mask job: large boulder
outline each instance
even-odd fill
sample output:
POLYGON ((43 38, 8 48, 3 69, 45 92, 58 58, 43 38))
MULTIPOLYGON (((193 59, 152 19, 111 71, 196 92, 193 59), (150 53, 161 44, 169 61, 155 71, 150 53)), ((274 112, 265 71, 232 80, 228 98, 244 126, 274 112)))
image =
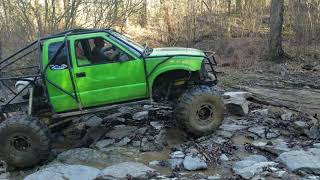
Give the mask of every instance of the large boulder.
POLYGON ((287 166, 288 169, 293 172, 302 171, 309 173, 311 173, 320 174, 320 149, 313 148, 306 151, 301 150, 297 151, 291 151, 282 153, 277 159, 278 160, 287 166))
POLYGON ((240 116, 244 116, 248 114, 249 110, 249 103, 247 100, 247 98, 251 96, 251 94, 247 92, 228 92, 224 94, 225 99, 226 97, 225 104, 225 105, 229 113, 240 116))
POLYGON ((24 180, 43 180, 47 179, 54 180, 67 180, 65 179, 74 180, 93 180, 100 172, 100 170, 95 168, 81 165, 65 165, 61 164, 59 165, 58 165, 42 169, 26 177, 24 180))
POLYGON ((66 151, 62 153, 57 156, 57 160, 63 163, 70 164, 93 165, 92 164, 99 166, 103 166, 108 165, 108 163, 109 159, 107 155, 99 151, 93 149, 85 148, 76 148, 78 149, 73 149, 66 151))
POLYGON ((264 156, 258 155, 252 155, 248 157, 247 157, 240 161, 236 162, 233 166, 233 171, 238 175, 245 179, 250 179, 254 176, 262 172, 263 172, 264 168, 271 167, 278 165, 279 164, 271 161, 268 161, 264 156))
POLYGON ((122 163, 107 167, 108 168, 103 169, 97 177, 97 179, 103 179, 114 178, 118 179, 130 177, 131 178, 147 178, 151 176, 155 173, 155 170, 143 164, 135 162, 126 162, 122 163))

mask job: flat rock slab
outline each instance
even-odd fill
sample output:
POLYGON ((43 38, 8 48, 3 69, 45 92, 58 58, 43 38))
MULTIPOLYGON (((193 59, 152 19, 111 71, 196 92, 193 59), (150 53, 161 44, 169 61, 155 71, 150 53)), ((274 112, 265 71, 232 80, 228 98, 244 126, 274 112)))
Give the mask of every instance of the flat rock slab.
POLYGON ((75 164, 88 165, 92 165, 103 166, 108 165, 109 157, 105 154, 99 151, 93 149, 85 148, 76 148, 78 149, 73 149, 66 151, 62 153, 57 156, 57 160, 64 163, 69 164, 75 164))
POLYGON ((264 168, 276 166, 279 164, 271 161, 268 161, 264 156, 258 155, 252 155, 245 158, 241 161, 236 162, 233 166, 233 171, 240 176, 245 179, 250 179, 254 176, 260 173, 264 170, 264 168))
POLYGON ((232 132, 237 131, 243 130, 249 128, 246 126, 234 124, 222 124, 220 127, 221 130, 232 132))
POLYGON ((286 142, 282 139, 276 139, 269 141, 272 143, 269 143, 261 141, 253 141, 252 144, 254 147, 259 149, 276 155, 280 155, 281 153, 288 152, 291 150, 288 146, 286 142))
POLYGON ((120 127, 108 132, 105 136, 108 138, 115 139, 123 139, 124 137, 129 136, 133 134, 136 129, 137 131, 137 127, 133 126, 123 126, 125 127, 120 127))
POLYGON ((95 168, 81 165, 57 165, 59 166, 54 166, 43 169, 32 174, 26 177, 24 180, 44 180, 48 179, 53 180, 64 180, 68 179, 69 180, 92 180, 96 178, 96 177, 100 172, 100 170, 95 168))
POLYGON ((286 165, 289 170, 293 172, 300 171, 304 171, 308 173, 311 173, 320 174, 320 149, 314 148, 304 151, 303 150, 287 152, 280 154, 280 156, 276 159, 286 165))
POLYGON ((286 107, 290 109, 304 113, 311 114, 311 115, 320 114, 320 90, 312 89, 300 88, 289 89, 291 88, 271 88, 261 87, 255 88, 245 87, 241 87, 244 89, 251 93, 252 93, 252 98, 259 102, 266 104, 270 104, 275 106, 279 106, 286 107))
POLYGON ((101 171, 102 172, 98 175, 98 179, 104 179, 105 177, 112 178, 125 178, 129 176, 129 177, 136 178, 147 178, 148 176, 148 174, 156 172, 155 171, 155 170, 143 164, 135 162, 125 162, 123 163, 118 164, 111 166, 110 166, 101 171))

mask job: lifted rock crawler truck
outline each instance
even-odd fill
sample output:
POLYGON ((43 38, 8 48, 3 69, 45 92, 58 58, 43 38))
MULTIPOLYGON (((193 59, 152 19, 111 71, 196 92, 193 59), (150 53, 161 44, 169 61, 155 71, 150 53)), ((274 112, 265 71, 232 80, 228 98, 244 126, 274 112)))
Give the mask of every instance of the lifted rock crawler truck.
POLYGON ((4 159, 9 165, 22 168, 36 165, 47 158, 50 152, 49 126, 62 121, 67 117, 108 110, 122 104, 169 102, 175 109, 175 114, 178 124, 193 135, 199 136, 211 133, 222 123, 224 104, 214 90, 217 79, 213 67, 215 63, 213 53, 200 51, 196 49, 180 48, 157 48, 153 49, 137 44, 114 30, 108 29, 101 30, 89 29, 74 29, 39 39, 0 62, 0 81, 2 85, 2 94, 7 88, 11 95, 7 95, 0 108, 0 158, 4 159), (36 62, 36 66, 31 66, 27 61, 20 61, 32 53, 37 54, 30 62, 36 62), (49 122, 42 122, 39 118, 49 114, 50 118, 49 122), (7 69, 12 65, 15 69, 7 69), (30 74, 31 68, 35 72, 30 74), (15 76, 13 72, 18 72, 15 76))

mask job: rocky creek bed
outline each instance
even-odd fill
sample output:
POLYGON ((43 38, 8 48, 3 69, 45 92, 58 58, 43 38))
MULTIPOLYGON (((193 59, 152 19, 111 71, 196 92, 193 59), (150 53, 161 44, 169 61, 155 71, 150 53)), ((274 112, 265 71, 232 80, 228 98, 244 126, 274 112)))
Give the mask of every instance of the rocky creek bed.
POLYGON ((52 137, 54 141, 51 158, 41 166, 26 170, 14 170, 8 171, 4 161, 0 163, 0 179, 19 179, 32 180, 55 179, 59 180, 72 179, 78 180, 99 179, 320 179, 320 141, 319 126, 315 118, 302 113, 283 108, 248 101, 252 94, 245 92, 229 92, 224 95, 227 110, 224 122, 216 132, 211 135, 195 139, 181 130, 173 118, 171 108, 150 106, 124 107, 114 111, 94 114, 72 119, 73 123, 58 131, 60 127, 56 127, 52 137))

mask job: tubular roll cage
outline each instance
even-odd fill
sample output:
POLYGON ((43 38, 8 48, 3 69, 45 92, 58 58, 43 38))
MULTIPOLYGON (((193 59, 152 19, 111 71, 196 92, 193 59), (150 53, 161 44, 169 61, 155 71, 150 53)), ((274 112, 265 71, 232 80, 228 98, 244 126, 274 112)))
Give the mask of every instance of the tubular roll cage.
MULTIPOLYGON (((159 63, 148 73, 146 63, 146 59, 145 52, 141 52, 137 49, 125 41, 113 34, 112 32, 118 32, 114 30, 109 28, 110 29, 73 29, 69 30, 59 33, 40 38, 27 45, 11 55, 0 62, 0 86, 1 84, 15 95, 4 104, 0 106, 0 113, 20 95, 24 91, 31 86, 33 88, 37 80, 42 79, 44 84, 48 83, 50 84, 62 92, 70 96, 77 102, 79 110, 82 111, 81 103, 77 96, 76 91, 74 80, 72 74, 72 70, 70 52, 69 48, 66 48, 68 68, 73 88, 73 92, 71 93, 63 89, 46 77, 46 71, 48 70, 49 64, 54 64, 57 56, 64 47, 69 47, 68 36, 73 35, 79 35, 83 34, 104 32, 111 36, 140 53, 140 58, 142 58, 144 65, 144 70, 146 79, 147 91, 147 96, 151 96, 149 82, 149 78, 156 69, 162 64, 163 64, 172 58, 178 56, 191 56, 183 54, 168 56, 161 56, 166 58, 159 63), (2 77, 3 70, 7 67, 13 64, 22 59, 28 55, 38 50, 38 65, 26 67, 18 68, 10 71, 25 70, 37 68, 37 73, 29 75, 2 77), (64 37, 64 43, 59 46, 59 47, 52 57, 48 61, 47 65, 43 68, 42 59, 42 42, 46 40, 59 37, 64 37), (24 88, 17 93, 5 83, 9 80, 21 80, 30 82, 24 88), (37 48, 31 48, 35 46, 37 48), (19 57, 15 59, 18 55, 19 57)), ((217 76, 213 66, 218 64, 217 63, 214 56, 214 52, 210 51, 205 51, 205 56, 192 55, 192 57, 203 57, 206 65, 209 65, 211 71, 215 77, 214 84, 216 84, 217 80, 217 76)), ((45 90, 45 96, 49 96, 47 90, 45 90)), ((147 58, 153 58, 155 57, 147 56, 147 58)))

